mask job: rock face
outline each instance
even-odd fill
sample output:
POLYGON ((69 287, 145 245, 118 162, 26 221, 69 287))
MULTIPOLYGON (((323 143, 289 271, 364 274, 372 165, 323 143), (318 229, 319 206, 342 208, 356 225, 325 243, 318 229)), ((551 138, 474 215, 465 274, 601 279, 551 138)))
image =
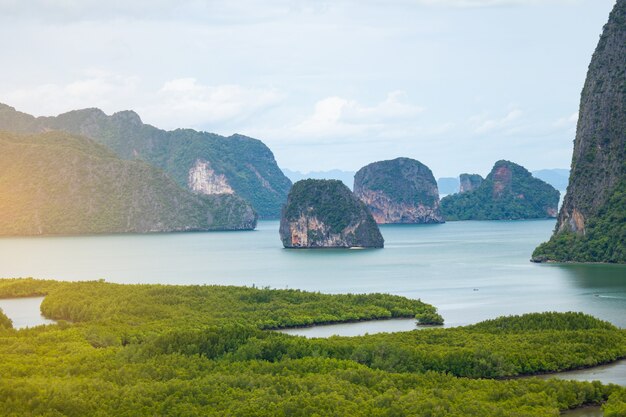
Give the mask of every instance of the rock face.
POLYGON ((484 179, 480 175, 476 174, 470 174, 464 173, 459 176, 460 185, 459 190, 460 193, 469 192, 474 190, 478 188, 482 183, 484 179))
POLYGON ((446 220, 512 220, 556 217, 559 198, 559 192, 548 184, 534 177, 523 167, 509 161, 502 160, 496 162, 491 172, 478 188, 467 192, 451 195, 442 199, 441 204, 443 214, 446 220))
POLYGON ((553 238, 548 243, 539 247, 533 256, 535 260, 626 262, 626 161, 626 0, 617 0, 590 63, 585 84, 582 91, 569 182, 553 238))
POLYGON ((86 109, 73 111, 54 117, 35 117, 18 111, 4 104, 0 104, 0 130, 21 133, 37 133, 53 130, 59 130, 88 137, 110 148, 121 158, 129 160, 141 159, 163 170, 180 185, 201 193, 232 192, 249 201, 262 218, 278 218, 292 183, 278 167, 271 151, 261 141, 240 135, 224 136, 187 129, 164 131, 143 123, 134 111, 124 111, 108 116, 99 109, 86 109))
POLYGON ((216 174, 214 170, 210 168, 210 162, 198 159, 193 167, 189 171, 188 187, 194 192, 207 195, 222 194, 234 194, 233 190, 228 183, 228 181, 224 174, 216 174))
POLYGON ((161 170, 141 161, 129 161, 118 158, 113 152, 89 139, 57 131, 35 135, 22 135, 0 132, 0 235, 92 234, 97 233, 132 233, 221 230, 251 230, 256 226, 256 214, 250 205, 238 196, 225 194, 207 196, 195 194, 177 184, 161 170))
POLYGON ((287 203, 283 208, 280 226, 280 237, 285 248, 349 248, 353 247, 376 248, 383 248, 384 241, 376 223, 364 204, 339 180, 315 180, 309 179, 299 181, 293 185, 288 197, 287 203))
POLYGON ((354 188, 355 195, 366 204, 377 224, 394 223, 443 223, 443 218, 440 211, 440 204, 437 184, 432 173, 428 167, 418 161, 407 158, 397 158, 397 159, 372 163, 360 169, 355 175, 354 188))

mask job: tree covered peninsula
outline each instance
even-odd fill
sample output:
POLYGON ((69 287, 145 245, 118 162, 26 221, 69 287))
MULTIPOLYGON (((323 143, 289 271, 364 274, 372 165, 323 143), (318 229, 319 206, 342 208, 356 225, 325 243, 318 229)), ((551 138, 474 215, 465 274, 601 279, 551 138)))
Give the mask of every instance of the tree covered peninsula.
POLYGON ((579 313, 548 313, 500 318, 461 328, 419 330, 402 333, 322 339, 307 339, 263 329, 371 318, 406 317, 436 311, 433 307, 422 302, 391 295, 329 295, 291 290, 212 286, 123 285, 100 282, 63 282, 26 279, 0 279, 0 297, 46 295, 41 311, 59 324, 14 331, 9 320, 0 313, 0 408, 6 416, 143 416, 166 415, 205 416, 319 416, 342 415, 365 416, 559 416, 559 410, 606 401, 605 416, 616 416, 624 406, 624 388, 593 383, 552 380, 500 378, 595 365, 626 356, 626 333, 610 324, 579 313))

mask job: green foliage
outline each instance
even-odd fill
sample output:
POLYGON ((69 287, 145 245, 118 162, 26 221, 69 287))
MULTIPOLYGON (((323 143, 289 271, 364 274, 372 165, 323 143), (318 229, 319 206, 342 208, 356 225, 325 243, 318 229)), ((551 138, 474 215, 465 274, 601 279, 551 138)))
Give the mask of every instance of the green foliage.
POLYGON ((462 220, 513 220, 555 217, 560 193, 548 184, 532 176, 525 168, 508 161, 498 161, 490 173, 477 189, 468 192, 446 196, 441 201, 442 212, 447 221, 462 220))
POLYGON ((558 232, 548 241, 536 248, 532 255, 533 260, 538 261, 626 263, 626 179, 623 179, 614 189, 607 202, 599 211, 596 217, 587 220, 585 235, 569 232, 558 232))
POLYGON ((603 411, 604 417, 622 417, 626 416, 626 389, 618 391, 611 394, 607 402, 603 406, 603 411))
MULTIPOLYGON (((289 233, 283 229, 288 222, 296 220, 303 216, 310 218, 314 217, 328 227, 331 234, 345 234, 347 227, 356 227, 353 233, 343 237, 354 246, 382 247, 383 239, 378 227, 363 202, 357 199, 347 186, 338 180, 320 180, 308 179, 296 182, 290 191, 281 222, 281 233, 283 240, 292 238, 289 233)), ((311 230, 310 238, 323 238, 316 235, 317 230, 311 230)))
POLYGON ((444 321, 443 317, 435 311, 430 311, 428 312, 420 313, 415 316, 416 321, 420 325, 443 325, 444 321))
POLYGON ((250 206, 234 195, 198 196, 178 186, 161 171, 145 163, 121 160, 110 151, 89 139, 58 132, 29 136, 0 133, 0 235, 66 234, 245 229, 255 228, 256 218, 250 206))
POLYGON ((416 330, 412 332, 323 339, 297 337, 261 329, 378 317, 408 317, 421 313, 433 313, 435 308, 419 301, 388 295, 328 295, 298 291, 209 286, 123 285, 100 282, 63 282, 13 279, 0 281, 0 297, 48 293, 41 308, 46 316, 72 321, 16 331, 0 331, 0 409, 5 416, 143 416, 166 415, 205 416, 304 416, 342 415, 365 416, 474 416, 533 417, 558 416, 560 410, 610 400, 605 408, 616 416, 623 398, 621 388, 594 383, 531 379, 499 380, 485 379, 592 365, 626 355, 625 331, 579 313, 549 313, 500 318, 464 328, 416 330))
POLYGON ((13 326, 12 320, 6 316, 2 310, 1 308, 0 311, 0 330, 7 329, 11 329, 13 326))

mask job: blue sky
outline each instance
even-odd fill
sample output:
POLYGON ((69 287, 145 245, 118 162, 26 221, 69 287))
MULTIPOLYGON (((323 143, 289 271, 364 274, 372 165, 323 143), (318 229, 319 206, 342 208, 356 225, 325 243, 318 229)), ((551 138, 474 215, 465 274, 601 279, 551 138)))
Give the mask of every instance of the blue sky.
POLYGON ((166 129, 188 127, 229 135, 236 132, 260 138, 273 150, 280 167, 303 171, 337 169, 355 170, 369 162, 401 156, 416 158, 429 166, 437 178, 470 171, 485 175, 497 159, 510 159, 532 169, 569 167, 580 93, 591 56, 615 0, 351 0, 321 1, 282 0, 256 1, 150 1, 36 0, 27 2, 0 0, 0 47, 3 53, 0 101, 34 115, 54 115, 76 108, 99 107, 108 113, 134 108, 145 122, 166 129))

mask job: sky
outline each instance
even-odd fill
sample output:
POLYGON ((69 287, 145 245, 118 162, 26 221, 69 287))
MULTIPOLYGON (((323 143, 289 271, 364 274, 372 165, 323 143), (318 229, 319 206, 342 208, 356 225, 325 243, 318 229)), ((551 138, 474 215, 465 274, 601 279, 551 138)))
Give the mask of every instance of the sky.
POLYGON ((264 0, 178 0, 107 0, 0 0, 1 102, 36 116, 49 116, 80 108, 99 107, 108 114, 127 109, 135 110, 145 122, 164 129, 191 128, 227 135, 239 133, 260 139, 272 149, 280 167, 304 172, 337 169, 354 171, 371 162, 403 156, 417 159, 429 166, 436 177, 455 176, 464 171, 486 175, 497 159, 509 159, 531 170, 570 167, 580 94, 590 59, 615 0, 264 0))

